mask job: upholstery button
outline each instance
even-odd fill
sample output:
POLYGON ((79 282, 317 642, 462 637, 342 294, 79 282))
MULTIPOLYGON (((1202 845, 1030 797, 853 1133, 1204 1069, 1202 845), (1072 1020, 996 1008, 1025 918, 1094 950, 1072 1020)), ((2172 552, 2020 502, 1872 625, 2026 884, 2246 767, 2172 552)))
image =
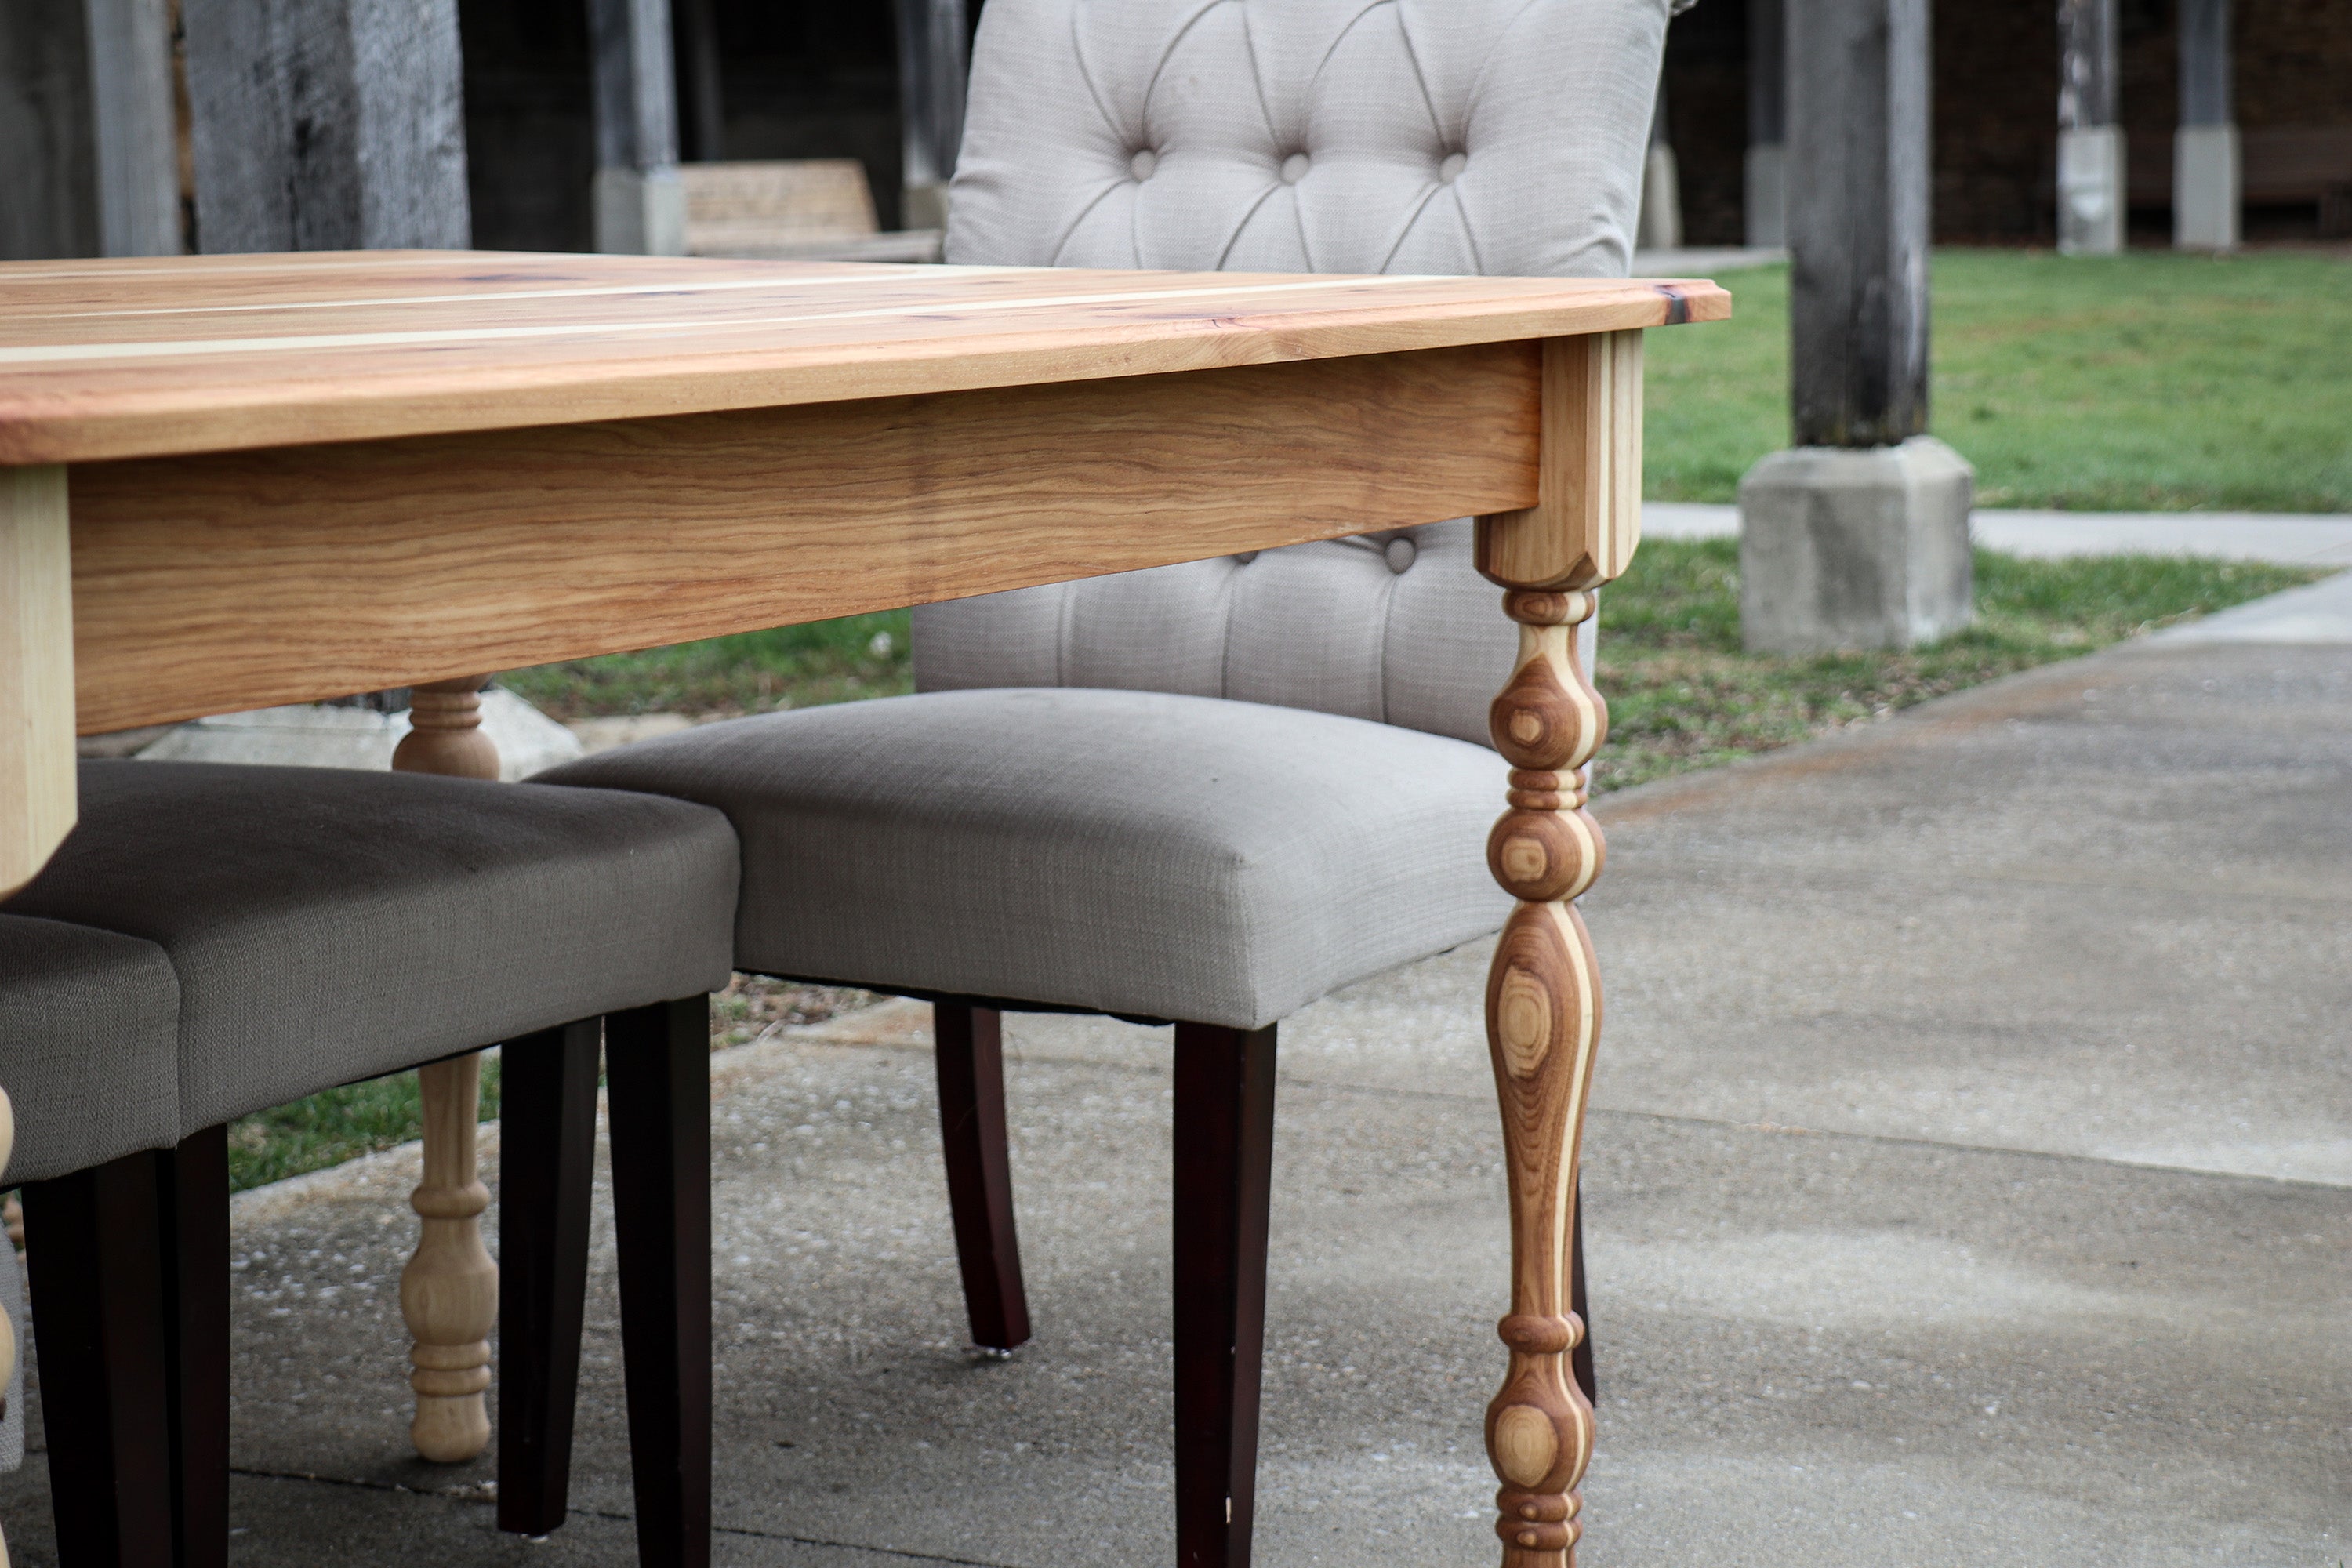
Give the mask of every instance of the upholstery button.
POLYGON ((1450 184, 1459 176, 1466 164, 1466 153, 1455 152, 1444 158, 1439 167, 1438 177, 1441 182, 1450 184))
POLYGON ((1402 574, 1413 564, 1417 557, 1417 546, 1412 539, 1401 536, 1391 540, 1386 546, 1384 552, 1387 563, 1391 573, 1402 574))
POLYGON ((1133 179, 1139 182, 1150 178, 1156 170, 1157 155, 1153 150, 1146 148, 1136 151, 1132 155, 1129 162, 1130 172, 1133 179))
POLYGON ((1259 552, 1255 551, 1248 551, 1234 554, 1231 558, 1237 565, 1246 565, 1254 562, 1258 557, 1259 552))
POLYGON ((1307 154, 1302 152, 1293 153, 1286 157, 1281 166, 1281 176, 1286 183, 1296 184, 1303 179, 1308 171, 1310 161, 1307 154))

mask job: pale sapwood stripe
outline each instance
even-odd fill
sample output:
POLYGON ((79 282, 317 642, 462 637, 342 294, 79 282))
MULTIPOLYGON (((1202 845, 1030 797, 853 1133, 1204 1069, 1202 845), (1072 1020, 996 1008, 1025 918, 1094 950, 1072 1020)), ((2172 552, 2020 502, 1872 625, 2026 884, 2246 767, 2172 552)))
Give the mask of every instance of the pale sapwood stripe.
POLYGON ((1567 1310, 1567 1261, 1570 1254, 1576 1171, 1580 1159, 1580 1139, 1593 1060, 1597 1046, 1599 1000, 1597 969, 1590 939, 1571 908, 1562 901, 1548 906, 1569 950, 1574 969, 1580 1003, 1568 1101, 1562 1124, 1572 1156, 1559 1161, 1551 1205, 1552 1256, 1559 1261, 1558 1289, 1563 1293, 1551 1309, 1556 1312, 1567 1310))
POLYGON ((38 312, 39 319, 61 320, 275 311, 457 303, 465 304, 502 303, 514 300, 700 293, 759 289, 794 289, 847 284, 917 282, 941 276, 962 278, 1051 271, 1045 268, 926 266, 919 277, 908 276, 913 270, 721 279, 704 281, 681 280, 570 289, 478 289, 461 293, 368 297, 344 297, 297 301, 242 301, 203 305, 106 310, 78 310, 38 312))
POLYGON ((444 342, 508 341, 619 332, 741 331, 810 322, 1031 309, 1037 310, 1388 286, 1428 281, 1423 279, 1346 277, 1283 284, 976 300, 928 300, 861 310, 798 312, 791 315, 719 321, 604 321, 430 331, 0 348, 0 363, 59 363, 98 360, 190 357, 218 354, 308 351, 444 342))

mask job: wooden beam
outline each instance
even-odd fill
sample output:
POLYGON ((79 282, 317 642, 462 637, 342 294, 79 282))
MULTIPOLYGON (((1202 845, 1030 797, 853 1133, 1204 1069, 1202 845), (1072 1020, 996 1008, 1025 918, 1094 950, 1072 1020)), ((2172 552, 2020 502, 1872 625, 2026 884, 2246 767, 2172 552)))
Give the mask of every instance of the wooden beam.
POLYGON ((60 468, 0 468, 0 899, 17 891, 46 864, 76 820, 73 631, 66 471, 60 468))
POLYGON ((604 253, 677 255, 684 249, 684 193, 677 174, 679 141, 669 0, 588 0, 597 163, 593 190, 595 247, 604 253))
POLYGON ((180 249, 176 152, 170 63, 170 23, 163 0, 0 0, 0 146, 8 149, 8 196, 0 202, 0 259, 170 255, 180 249))
POLYGON ((947 192, 961 141, 968 85, 968 27, 964 0, 897 0, 903 161, 899 228, 944 227, 947 192))
POLYGON ((182 249, 175 117, 172 69, 172 21, 164 0, 86 0, 100 254, 110 257, 177 255, 182 249))
POLYGON ((1894 444, 1925 431, 1927 424, 1928 325, 1929 100, 1927 0, 1812 0, 1788 7, 1791 387, 1795 446, 1865 447, 1894 444))
POLYGON ((75 586, 81 646, 81 723, 95 732, 799 622, 1537 503, 1538 347, 1503 344, 836 405, 76 467, 75 586))
POLYGON ((182 0, 195 176, 197 244, 209 253, 468 247, 470 240, 457 0, 382 5, 364 0, 182 0))

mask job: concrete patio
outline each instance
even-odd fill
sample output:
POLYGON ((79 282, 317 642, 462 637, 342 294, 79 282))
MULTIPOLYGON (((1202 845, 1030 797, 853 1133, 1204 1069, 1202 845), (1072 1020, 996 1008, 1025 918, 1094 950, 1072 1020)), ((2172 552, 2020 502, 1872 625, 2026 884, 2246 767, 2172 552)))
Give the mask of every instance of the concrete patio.
MULTIPOLYGON (((1817 744, 1605 799, 1612 865, 1587 909, 1611 989, 1586 1180, 1602 1426, 1587 1495, 1586 1564, 2326 1564, 2352 1555, 2352 605, 2332 646, 2303 611, 2292 646, 2184 634, 2032 672, 1817 744)), ((1025 1018, 1010 1028, 1016 1180, 1039 1338, 1007 1363, 964 1351, 920 1007, 898 1003, 717 1058, 719 1562, 835 1568, 932 1562, 1044 1568, 1169 1560, 1166 1035, 1112 1022, 1025 1018)), ((1262 1563, 1484 1564, 1496 1552, 1477 1415, 1502 1371, 1503 1194, 1477 1000, 1486 952, 1466 949, 1352 987, 1285 1026, 1259 1538, 1262 1563)), ((607 1223, 600 1227, 572 1523, 543 1545, 495 1534, 485 1464, 443 1470, 406 1458, 395 1279, 410 1239, 411 1150, 247 1195, 237 1208, 238 1564, 619 1563, 633 1560, 607 1223)), ((39 1453, 0 1492, 17 1563, 52 1563, 39 1453)))

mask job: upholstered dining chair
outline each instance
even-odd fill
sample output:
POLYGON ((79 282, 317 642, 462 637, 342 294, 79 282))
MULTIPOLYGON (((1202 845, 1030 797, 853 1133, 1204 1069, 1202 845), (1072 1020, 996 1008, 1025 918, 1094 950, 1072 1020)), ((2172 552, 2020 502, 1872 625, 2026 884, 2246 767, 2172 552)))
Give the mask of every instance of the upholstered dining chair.
POLYGON ((50 863, 0 914, 0 1082, 16 1097, 25 1131, 12 1175, 22 1178, 60 1561, 66 1568, 171 1562, 195 1568, 226 1562, 229 1395, 228 1121, 317 1091, 504 1042, 499 1523, 538 1536, 563 1522, 584 1297, 600 1047, 609 1077, 625 1372, 643 1562, 664 1566, 708 1562, 709 1506, 708 996, 728 981, 740 847, 722 815, 682 801, 616 792, 511 786, 424 774, 212 764, 90 761, 79 768, 80 821, 50 863))
MULTIPOLYGON (((548 779, 677 795, 725 810, 745 845, 737 967, 933 997, 951 1200, 974 1338, 1007 1347, 1028 1334, 1010 1201, 998 1037, 1001 1010, 1045 1007, 1174 1021, 1177 1546, 1182 1564, 1241 1565, 1250 1552, 1277 1021, 1338 986, 1494 931, 1508 911, 1481 853, 1506 785, 1485 719, 1513 663, 1513 632, 1472 564, 1472 521, 1369 516, 1360 536, 918 609, 914 635, 918 695, 722 722, 566 765, 548 779)), ((982 16, 947 245, 954 263, 1259 271, 1624 275, 1668 0, 992 0, 982 16)))

